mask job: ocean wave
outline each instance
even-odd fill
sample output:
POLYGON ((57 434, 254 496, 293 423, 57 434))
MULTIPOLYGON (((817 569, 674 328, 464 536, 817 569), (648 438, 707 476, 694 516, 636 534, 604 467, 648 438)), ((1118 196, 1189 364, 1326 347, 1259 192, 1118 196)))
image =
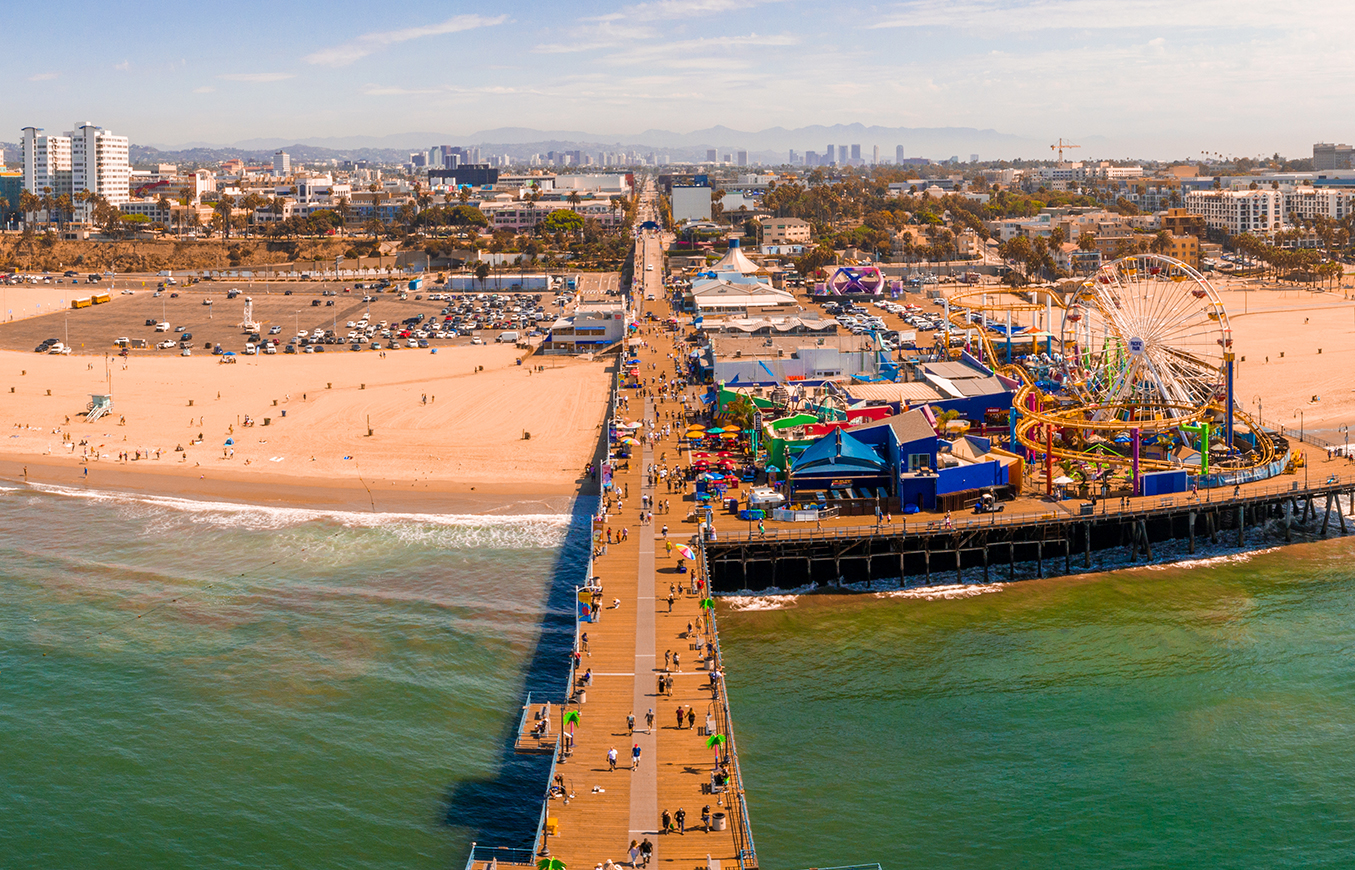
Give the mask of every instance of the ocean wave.
POLYGON ((563 542, 573 519, 570 514, 451 514, 353 511, 267 506, 77 488, 33 483, 28 489, 42 494, 82 499, 114 506, 130 517, 149 522, 158 532, 165 533, 184 523, 227 529, 266 531, 289 529, 315 523, 335 524, 348 529, 375 529, 389 534, 402 544, 448 548, 508 547, 512 548, 557 547, 563 542))
POLYGON ((780 610, 792 605, 797 601, 799 596, 787 594, 779 595, 744 595, 722 596, 721 601, 729 605, 730 609, 734 611, 753 611, 780 610))
POLYGON ((1186 559, 1136 566, 1128 566, 1129 570, 1159 571, 1177 569, 1203 568, 1231 564, 1236 564, 1249 562, 1256 556, 1280 551, 1281 547, 1271 547, 1260 549, 1195 559, 1186 559))
POLYGON ((907 588, 889 591, 874 593, 876 598, 901 598, 927 600, 939 600, 964 598, 1002 591, 1007 584, 1001 583, 988 583, 986 584, 954 584, 907 588))

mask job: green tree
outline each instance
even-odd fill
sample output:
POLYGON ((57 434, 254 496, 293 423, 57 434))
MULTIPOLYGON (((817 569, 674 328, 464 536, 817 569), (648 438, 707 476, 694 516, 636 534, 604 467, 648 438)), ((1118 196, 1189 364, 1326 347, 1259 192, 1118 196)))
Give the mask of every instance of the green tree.
POLYGON ((574 211, 559 209, 551 212, 540 224, 543 231, 550 234, 563 233, 575 233, 583 229, 584 219, 574 211))

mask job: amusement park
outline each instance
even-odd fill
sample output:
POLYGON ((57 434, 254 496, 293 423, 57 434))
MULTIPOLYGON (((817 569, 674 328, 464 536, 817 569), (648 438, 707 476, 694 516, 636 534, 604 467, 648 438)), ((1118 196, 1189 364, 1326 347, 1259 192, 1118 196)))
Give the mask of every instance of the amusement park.
POLYGON ((1220 295, 1203 274, 1180 260, 1148 252, 1110 261, 1085 278, 1022 288, 964 282, 942 290, 910 287, 870 265, 839 267, 813 286, 808 300, 823 306, 833 319, 763 312, 717 322, 697 314, 695 325, 707 347, 691 352, 694 374, 709 385, 718 420, 739 424, 749 464, 766 468, 788 503, 767 519, 825 518, 831 510, 842 514, 1001 509, 999 502, 1026 494, 1055 499, 1157 496, 1232 488, 1293 471, 1305 462, 1282 433, 1265 429, 1234 399, 1235 352, 1228 314, 1220 295), (896 331, 865 307, 873 306, 915 328, 896 331))

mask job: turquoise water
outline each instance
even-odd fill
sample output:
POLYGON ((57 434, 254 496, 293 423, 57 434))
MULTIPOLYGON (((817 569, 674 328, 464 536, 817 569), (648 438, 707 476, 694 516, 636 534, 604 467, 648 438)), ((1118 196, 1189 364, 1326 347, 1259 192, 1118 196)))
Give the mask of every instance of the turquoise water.
POLYGON ((472 838, 511 846, 514 833, 534 829, 543 772, 502 753, 529 671, 561 680, 570 609, 548 595, 553 571, 579 569, 568 517, 463 518, 328 514, 182 502, 112 499, 8 489, 0 493, 0 866, 46 868, 442 868, 460 866, 472 838))
POLYGON ((1170 568, 1143 568, 1077 578, 1016 583, 986 594, 950 599, 801 597, 785 609, 725 613, 721 628, 739 747, 761 866, 787 868, 880 861, 885 868, 1110 867, 1355 867, 1355 545, 1332 541, 1170 568))
MULTIPOLYGON (((460 868, 471 840, 512 846, 533 827, 544 769, 503 752, 524 690, 559 687, 572 612, 552 578, 577 576, 581 554, 569 516, 493 518, 334 514, 0 488, 0 868, 460 868)), ((739 744, 762 867, 781 870, 879 860, 886 868, 1105 867, 1355 867, 1355 545, 1334 541, 1223 559, 960 591, 968 597, 802 596, 774 610, 730 610, 750 602, 722 603, 721 627, 739 744)))

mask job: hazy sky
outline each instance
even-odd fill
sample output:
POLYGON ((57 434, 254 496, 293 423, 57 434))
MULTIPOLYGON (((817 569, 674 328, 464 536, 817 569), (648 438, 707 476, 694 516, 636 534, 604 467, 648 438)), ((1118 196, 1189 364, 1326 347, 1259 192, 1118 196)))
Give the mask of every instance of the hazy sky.
POLYGON ((64 131, 75 120, 93 121, 141 143, 230 142, 248 138, 368 135, 427 130, 459 135, 504 125, 628 134, 656 127, 684 132, 718 124, 745 130, 854 122, 911 127, 971 126, 1044 139, 1107 136, 1112 148, 1145 156, 1198 156, 1201 150, 1305 156, 1313 141, 1354 139, 1355 17, 1348 4, 1318 0, 1297 4, 1240 0, 975 0, 862 3, 815 0, 656 0, 634 4, 588 0, 574 4, 403 2, 355 2, 115 3, 66 0, 58 4, 12 4, 5 16, 7 60, 0 75, 0 139, 14 141, 26 124, 64 131))

